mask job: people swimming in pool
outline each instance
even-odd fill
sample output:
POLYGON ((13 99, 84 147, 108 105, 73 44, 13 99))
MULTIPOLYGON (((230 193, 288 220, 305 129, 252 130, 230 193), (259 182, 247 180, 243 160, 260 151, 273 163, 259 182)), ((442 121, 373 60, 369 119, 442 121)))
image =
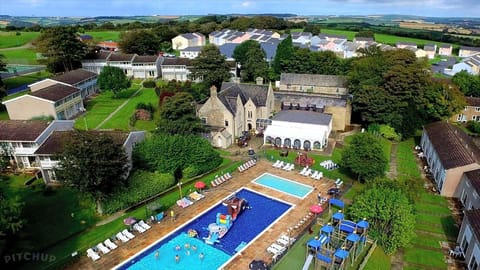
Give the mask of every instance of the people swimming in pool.
POLYGON ((197 246, 196 245, 192 245, 191 247, 192 251, 197 251, 197 246))
POLYGON ((177 251, 181 250, 181 246, 180 245, 176 245, 175 248, 176 252, 177 251))
POLYGON ((179 263, 180 259, 180 257, 177 253, 175 256, 175 262, 178 263, 179 263))
POLYGON ((202 251, 199 255, 199 258, 202 262, 204 258, 204 255, 202 251))
POLYGON ((154 255, 156 259, 158 259, 160 254, 159 253, 158 249, 155 253, 155 255, 154 255))
POLYGON ((186 255, 189 256, 190 256, 190 250, 186 250, 186 255))
POLYGON ((189 243, 185 243, 184 247, 185 249, 189 249, 190 248, 190 244, 189 243))

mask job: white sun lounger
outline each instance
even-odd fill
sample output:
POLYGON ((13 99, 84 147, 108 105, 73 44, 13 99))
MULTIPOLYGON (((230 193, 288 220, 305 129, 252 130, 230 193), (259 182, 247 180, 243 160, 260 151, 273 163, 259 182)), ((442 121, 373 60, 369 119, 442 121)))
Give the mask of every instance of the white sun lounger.
POLYGON ((94 249, 89 248, 87 251, 87 256, 91 258, 94 261, 96 261, 101 258, 100 257, 95 251, 92 250, 94 249))
POLYGON ((109 250, 103 243, 99 243, 96 247, 104 254, 106 254, 110 252, 110 248, 109 250))
POLYGON ((290 163, 286 163, 282 168, 283 170, 287 170, 290 166, 290 163))
POLYGON ((120 240, 124 243, 128 242, 131 239, 127 237, 123 234, 121 233, 123 232, 120 232, 116 234, 116 238, 120 240))
POLYGON ((123 235, 130 239, 136 238, 135 237, 135 235, 131 233, 126 229, 125 228, 122 232, 123 235))
POLYGON ((304 167, 300 172, 301 175, 305 175, 303 174, 309 169, 306 167, 304 167))
POLYGON ((291 164, 290 165, 287 169, 287 171, 292 171, 295 167, 295 166, 293 163, 291 164))
POLYGON ((320 172, 320 170, 315 178, 316 180, 320 180, 323 176, 323 172, 320 172))
POLYGON ((137 231, 138 232, 143 233, 147 230, 141 226, 137 223, 133 225, 133 229, 137 231))
POLYGON ((309 176, 312 172, 312 170, 311 169, 307 169, 307 171, 302 175, 307 176, 309 176))
POLYGON ((280 238, 286 241, 289 241, 290 243, 290 244, 294 242, 296 239, 288 236, 286 235, 281 235, 280 238))
POLYGON ((317 177, 318 171, 314 171, 312 175, 311 174, 311 178, 315 179, 316 175, 317 177))
POLYGON ((138 224, 146 230, 147 230, 151 228, 151 226, 144 222, 146 221, 142 220, 138 223, 138 224))
POLYGON ((280 168, 284 166, 284 162, 283 161, 279 161, 281 162, 279 163, 275 166, 273 167, 280 168))
POLYGON ((276 242, 283 246, 285 246, 285 247, 289 245, 289 241, 286 240, 282 238, 280 238, 276 240, 276 242))
POLYGON ((113 242, 109 239, 108 239, 104 241, 105 246, 106 246, 110 249, 112 250, 117 248, 118 246, 113 242))
POLYGON ((277 160, 276 162, 271 165, 274 167, 278 166, 278 165, 280 162, 280 160, 277 160))

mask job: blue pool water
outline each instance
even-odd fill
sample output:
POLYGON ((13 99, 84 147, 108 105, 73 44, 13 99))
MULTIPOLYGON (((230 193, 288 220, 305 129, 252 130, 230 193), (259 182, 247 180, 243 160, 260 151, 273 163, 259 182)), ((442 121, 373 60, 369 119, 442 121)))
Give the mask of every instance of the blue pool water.
POLYGON ((291 207, 291 205, 262 195, 246 189, 241 189, 236 195, 247 200, 250 208, 241 213, 229 231, 220 241, 221 242, 212 246, 204 244, 203 237, 208 237, 208 225, 215 222, 217 213, 226 213, 226 207, 219 203, 203 214, 199 216, 170 235, 146 250, 132 258, 126 263, 116 269, 209 269, 216 269, 230 259, 235 253, 235 249, 243 242, 248 243, 261 233, 274 222, 291 207), (199 234, 199 239, 189 238, 186 234, 189 229, 195 229, 199 234), (184 246, 187 242, 191 245, 197 245, 197 252, 191 250, 188 256, 184 246), (203 262, 197 257, 201 251, 205 254, 203 262), (176 263, 174 258, 177 253, 180 257, 180 262, 176 263), (182 247, 180 251, 174 250, 177 244, 182 247), (158 249, 160 255, 156 259, 155 254, 158 249))
POLYGON ((264 173, 264 174, 252 181, 255 183, 290 195, 300 198, 305 198, 313 189, 313 187, 296 182, 280 177, 268 173, 264 173))

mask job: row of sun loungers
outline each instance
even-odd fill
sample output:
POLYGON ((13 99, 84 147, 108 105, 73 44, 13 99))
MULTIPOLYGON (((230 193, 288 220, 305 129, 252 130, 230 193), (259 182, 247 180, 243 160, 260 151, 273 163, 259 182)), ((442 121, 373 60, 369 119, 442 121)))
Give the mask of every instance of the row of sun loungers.
POLYGON ((343 185, 343 181, 339 178, 337 178, 337 180, 335 182, 336 187, 339 188, 343 185))
POLYGON ((276 168, 278 168, 288 171, 292 171, 295 167, 293 163, 292 164, 288 163, 284 163, 283 161, 277 160, 272 166, 276 168))
POLYGON ((255 164, 256 166, 256 161, 252 159, 243 164, 238 167, 239 172, 242 172, 254 166, 255 164))
MULTIPOLYGON (((106 239, 102 244, 102 242, 98 244, 93 248, 87 249, 87 256, 94 261, 96 261, 102 257, 98 253, 104 254, 108 254, 112 250, 116 249, 119 246, 110 239, 106 239)), ((117 233, 115 236, 116 239, 124 243, 125 243, 136 237, 131 233, 127 228, 122 231, 117 233)), ((152 227, 146 223, 142 220, 139 222, 134 224, 133 227, 134 230, 140 233, 144 233, 144 232, 152 227)))
POLYGON ((227 173, 221 176, 216 178, 210 183, 212 187, 215 187, 231 179, 232 177, 233 176, 229 173, 227 173))
POLYGON ((193 201, 197 201, 205 197, 205 195, 201 194, 196 191, 194 192, 193 192, 187 196, 193 201))
POLYGON ((271 244, 267 249, 267 251, 276 257, 278 257, 284 253, 289 246, 295 242, 295 238, 292 238, 286 235, 281 235, 276 241, 276 242, 271 244))
POLYGON ((309 176, 314 179, 316 180, 320 180, 323 176, 323 172, 319 171, 316 171, 311 169, 307 167, 305 167, 300 173, 300 174, 305 176, 309 176))

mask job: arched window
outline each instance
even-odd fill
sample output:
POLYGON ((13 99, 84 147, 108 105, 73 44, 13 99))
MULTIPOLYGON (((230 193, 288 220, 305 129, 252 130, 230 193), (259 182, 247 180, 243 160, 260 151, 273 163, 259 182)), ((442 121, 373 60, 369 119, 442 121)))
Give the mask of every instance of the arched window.
POLYGON ((276 137, 278 138, 275 138, 275 145, 277 146, 281 146, 282 141, 280 137, 276 137))
POLYGON ((294 141, 294 148, 296 149, 300 149, 301 147, 301 141, 297 139, 295 140, 294 141))
POLYGON ((307 150, 311 150, 311 142, 307 140, 305 140, 303 144, 303 146, 304 150, 309 151, 307 150))
POLYGON ((291 140, 288 138, 287 137, 284 141, 284 146, 287 147, 291 147, 291 140))
POLYGON ((321 143, 317 141, 315 141, 313 145, 313 148, 316 149, 321 149, 321 143))

